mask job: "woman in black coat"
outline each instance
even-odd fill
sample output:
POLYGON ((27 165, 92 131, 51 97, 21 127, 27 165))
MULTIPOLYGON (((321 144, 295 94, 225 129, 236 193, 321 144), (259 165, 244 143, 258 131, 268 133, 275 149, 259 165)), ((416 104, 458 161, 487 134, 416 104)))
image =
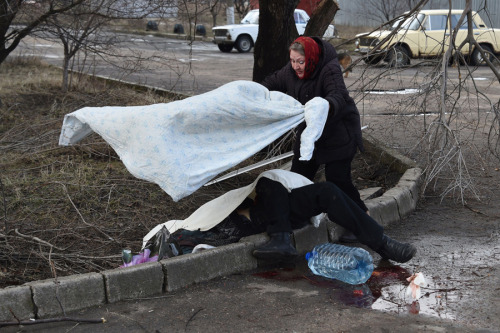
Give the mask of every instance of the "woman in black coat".
POLYGON ((335 48, 330 44, 319 39, 320 38, 301 37, 296 39, 290 47, 290 63, 266 78, 262 83, 269 90, 279 91, 293 97, 303 104, 315 97, 321 97, 327 100, 330 106, 328 117, 322 135, 316 143, 313 158, 309 161, 299 161, 300 135, 306 126, 305 121, 297 127, 297 139, 294 146, 294 155, 291 171, 298 173, 312 180, 321 164, 325 164, 325 174, 326 180, 334 183, 366 212, 368 211, 352 181, 351 172, 351 164, 357 150, 363 151, 363 147, 359 112, 345 85, 335 48))

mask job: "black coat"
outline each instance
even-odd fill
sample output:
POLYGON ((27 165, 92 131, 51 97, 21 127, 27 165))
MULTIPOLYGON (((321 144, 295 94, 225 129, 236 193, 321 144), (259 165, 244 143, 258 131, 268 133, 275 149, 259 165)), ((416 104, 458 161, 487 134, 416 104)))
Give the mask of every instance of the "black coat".
MULTIPOLYGON (((319 165, 336 160, 352 159, 358 148, 363 152, 363 147, 359 112, 345 85, 336 50, 332 45, 317 38, 314 38, 320 47, 321 53, 319 62, 310 78, 303 80, 297 77, 290 63, 264 79, 262 84, 270 90, 279 91, 293 97, 303 104, 315 97, 321 97, 327 100, 330 105, 329 114, 322 135, 316 143, 313 157, 319 165)), ((300 144, 300 135, 305 127, 305 121, 297 127, 297 138, 294 150, 298 155, 300 144)))

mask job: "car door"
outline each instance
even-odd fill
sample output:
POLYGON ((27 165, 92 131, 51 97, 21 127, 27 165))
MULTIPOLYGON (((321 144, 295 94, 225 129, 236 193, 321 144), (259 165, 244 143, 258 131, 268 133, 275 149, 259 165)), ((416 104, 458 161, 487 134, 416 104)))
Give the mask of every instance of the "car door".
MULTIPOLYGON (((462 42, 466 39, 468 31, 467 29, 468 29, 467 17, 465 17, 464 23, 461 25, 459 29, 456 37, 455 44, 456 47, 460 46, 462 42)), ((455 28, 460 18, 461 14, 452 14, 451 19, 452 29, 456 29, 455 28)), ((470 43, 466 43, 461 50, 462 53, 468 53, 470 48, 470 43)), ((480 32, 476 31, 477 27, 473 21, 472 25, 474 33, 474 37, 476 37, 476 39, 480 32)))
POLYGON ((428 15, 422 26, 423 28, 420 34, 419 39, 419 45, 420 55, 425 57, 430 56, 436 56, 442 54, 444 49, 446 49, 449 42, 449 38, 450 32, 447 28, 447 14, 435 14, 433 15, 428 15), (442 47, 444 43, 445 47, 442 47))

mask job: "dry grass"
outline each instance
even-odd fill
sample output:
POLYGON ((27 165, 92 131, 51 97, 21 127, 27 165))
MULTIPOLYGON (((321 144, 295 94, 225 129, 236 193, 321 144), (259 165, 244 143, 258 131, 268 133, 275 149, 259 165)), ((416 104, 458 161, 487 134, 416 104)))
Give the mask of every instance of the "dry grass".
POLYGON ((114 151, 97 135, 91 136, 75 147, 58 147, 58 140, 64 115, 85 106, 125 105, 144 105, 169 101, 165 98, 150 92, 140 93, 128 88, 109 85, 83 77, 77 84, 78 88, 65 93, 60 91, 61 75, 59 70, 44 64, 35 59, 7 61, 0 69, 0 89, 3 104, 0 111, 0 288, 39 279, 116 268, 121 262, 120 252, 125 247, 137 253, 140 249, 142 238, 152 227, 167 220, 185 218, 202 204, 233 188, 243 186, 253 181, 258 170, 209 187, 205 187, 176 204, 156 185, 133 177, 125 168, 114 151))
POLYGON ((157 185, 139 180, 130 175, 112 149, 97 134, 88 138, 80 145, 73 147, 60 147, 57 143, 64 114, 86 106, 150 104, 169 101, 151 93, 140 93, 121 87, 115 87, 83 79, 78 84, 78 89, 64 94, 60 92, 60 71, 33 60, 4 63, 0 69, 1 82, 0 89, 3 106, 0 110, 0 213, 0 287, 53 276, 99 270, 118 266, 120 262, 119 254, 122 248, 130 248, 138 252, 141 238, 155 225, 170 219, 186 217, 198 205, 218 195, 225 190, 222 186, 206 188, 199 193, 174 205, 171 200, 157 185))

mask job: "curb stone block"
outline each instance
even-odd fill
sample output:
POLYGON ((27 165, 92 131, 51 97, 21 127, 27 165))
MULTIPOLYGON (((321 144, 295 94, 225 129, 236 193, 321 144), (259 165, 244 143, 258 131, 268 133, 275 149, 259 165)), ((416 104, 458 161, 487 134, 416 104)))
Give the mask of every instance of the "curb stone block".
POLYGON ((400 179, 402 180, 418 182, 421 181, 422 171, 420 168, 411 168, 407 170, 406 170, 400 179))
POLYGON ((378 207, 378 201, 380 201, 381 197, 378 197, 373 199, 367 200, 366 199, 365 204, 369 211, 371 217, 380 224, 382 220, 381 211, 380 207, 378 207))
POLYGON ((0 290, 0 321, 14 321, 16 316, 19 319, 27 319, 35 317, 33 300, 32 299, 31 288, 26 285, 22 285, 24 286, 8 287, 0 290))
POLYGON ((420 190, 419 192, 419 187, 416 181, 402 180, 400 180, 396 186, 401 186, 407 188, 410 192, 412 199, 414 202, 414 207, 416 207, 419 198, 420 190))
POLYGON ((384 194, 383 196, 369 200, 365 203, 370 212, 370 216, 374 219, 380 224, 385 227, 391 223, 399 221, 400 219, 396 200, 392 197, 387 196, 384 194))
POLYGON ((192 254, 187 254, 161 261, 165 272, 165 291, 173 291, 192 284, 231 274, 253 269, 257 267, 257 260, 250 254, 254 247, 254 243, 239 242, 203 251, 199 253, 192 254))
POLYGON ((163 291, 164 276, 162 266, 159 262, 150 262, 124 268, 118 268, 102 272, 104 278, 106 289, 106 296, 109 303, 113 303, 121 300, 145 297, 161 294, 163 291))
POLYGON ((326 221, 323 219, 318 228, 316 228, 311 224, 307 225, 300 229, 294 230, 293 234, 294 234, 295 247, 300 256, 310 251, 315 245, 328 242, 328 233, 326 221))
POLYGON ((53 279, 45 280, 27 284, 31 287, 33 295, 33 301, 37 310, 37 318, 44 318, 72 311, 78 310, 105 303, 104 282, 101 274, 97 273, 86 273, 88 274, 75 275, 53 279))
POLYGON ((254 246, 254 248, 263 244, 269 240, 269 236, 265 232, 263 233, 257 234, 241 238, 239 242, 252 243, 254 246))
POLYGON ((365 201, 372 198, 380 196, 383 192, 382 187, 371 187, 373 188, 368 188, 359 190, 361 200, 365 201))
POLYGON ((345 228, 342 227, 334 222, 330 220, 326 217, 325 220, 327 231, 328 241, 332 243, 334 243, 338 241, 340 237, 340 235, 344 232, 345 228))
POLYGON ((416 203, 413 199, 412 193, 408 187, 402 186, 398 184, 396 187, 392 188, 385 192, 384 196, 392 196, 396 200, 398 212, 400 217, 404 217, 416 208, 416 203))
POLYGON ((407 169, 416 167, 416 162, 401 154, 394 149, 387 147, 379 140, 367 133, 363 133, 363 142, 366 152, 370 154, 379 158, 382 163, 387 165, 393 170, 398 171, 404 173, 407 169))

